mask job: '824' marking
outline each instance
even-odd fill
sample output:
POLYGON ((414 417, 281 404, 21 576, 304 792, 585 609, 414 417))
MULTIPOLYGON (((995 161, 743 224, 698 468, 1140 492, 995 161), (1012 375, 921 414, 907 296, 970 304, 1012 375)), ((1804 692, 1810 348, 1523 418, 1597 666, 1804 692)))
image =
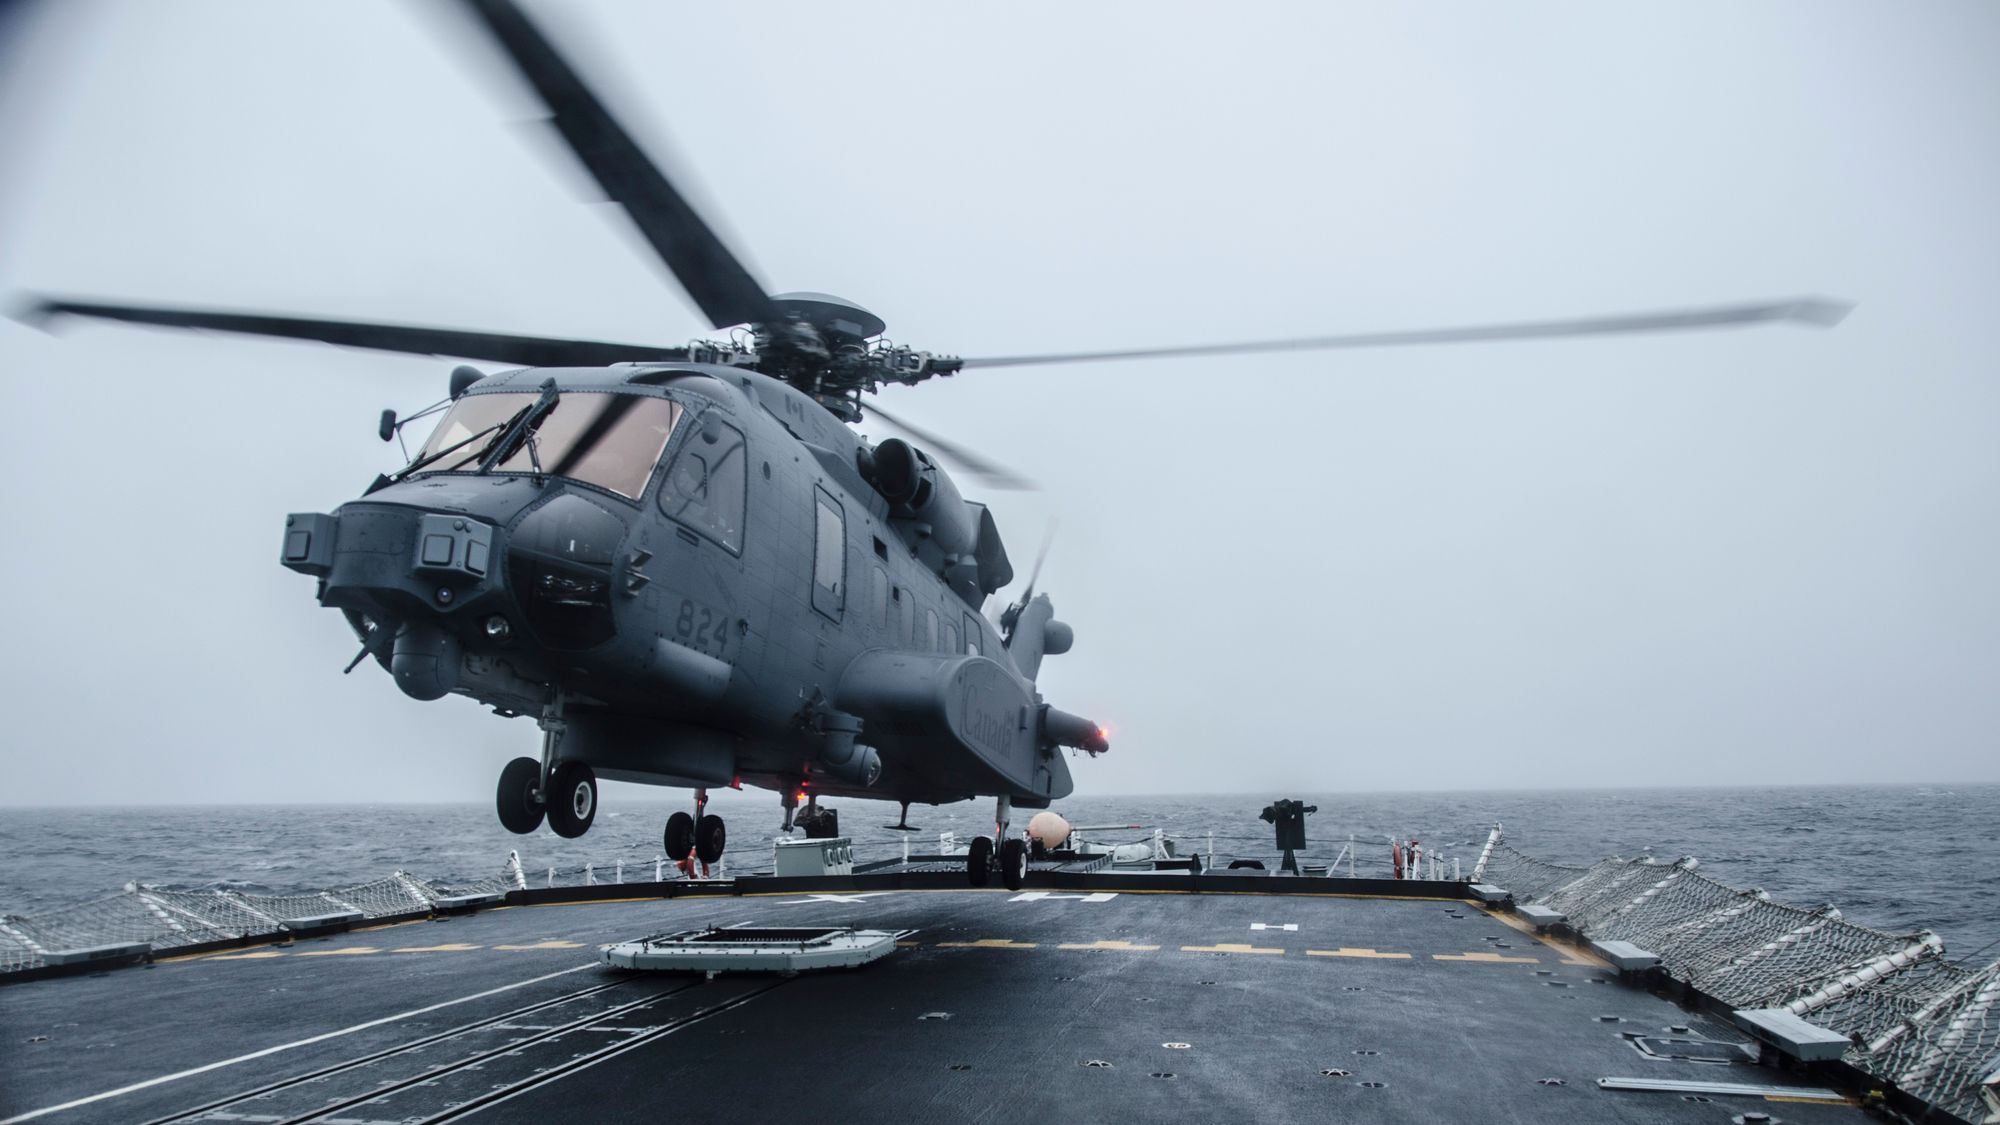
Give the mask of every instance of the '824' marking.
POLYGON ((718 658, 725 658, 731 619, 689 598, 681 597, 674 622, 674 637, 682 644, 718 658))

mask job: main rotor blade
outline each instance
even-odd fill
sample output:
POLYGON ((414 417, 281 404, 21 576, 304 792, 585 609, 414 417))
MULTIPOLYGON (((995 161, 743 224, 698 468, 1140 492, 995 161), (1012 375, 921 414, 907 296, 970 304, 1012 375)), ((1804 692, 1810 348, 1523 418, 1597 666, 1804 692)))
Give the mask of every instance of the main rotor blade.
POLYGON ((1786 321, 1826 327, 1838 324, 1854 306, 1849 303, 1821 298, 1802 298, 1783 301, 1729 305, 1689 310, 1674 310, 1566 320, 1171 347, 963 359, 963 368, 1017 366, 1129 359, 1235 354, 1606 335, 1703 329, 1786 321))
POLYGON ((865 408, 869 413, 918 439, 932 452, 948 458, 990 487, 1003 490, 1040 490, 1036 482, 966 447, 897 417, 871 403, 865 408))
POLYGON ((1040 572, 1052 545, 1057 529, 1057 521, 1052 517, 1046 527, 1044 536, 1031 571, 1029 580, 1018 601, 1023 607, 1031 600, 1038 581, 1040 572))
POLYGON ((623 209, 714 327, 771 321, 777 318, 765 291, 593 93, 543 33, 512 0, 465 0, 466 4, 493 35, 551 113, 550 121, 604 192, 623 209))
POLYGON ((538 337, 404 325, 329 320, 239 312, 118 305, 49 298, 40 300, 24 311, 21 319, 38 325, 63 314, 134 323, 316 341, 337 345, 402 353, 456 357, 524 366, 598 366, 627 361, 672 360, 686 358, 683 349, 571 339, 538 337))

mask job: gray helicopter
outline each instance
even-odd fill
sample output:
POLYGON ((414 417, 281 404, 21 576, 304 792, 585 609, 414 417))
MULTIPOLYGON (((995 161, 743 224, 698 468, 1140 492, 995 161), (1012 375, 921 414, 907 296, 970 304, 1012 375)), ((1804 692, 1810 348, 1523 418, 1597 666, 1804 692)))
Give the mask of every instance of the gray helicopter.
POLYGON ((912 804, 995 797, 995 835, 974 840, 966 861, 971 882, 1022 885, 1029 844, 1008 829, 1012 808, 1043 808, 1074 790, 1065 748, 1094 756, 1109 749, 1100 724, 1047 704, 1035 684, 1043 659, 1070 650, 1075 634, 1033 586, 991 618, 986 603, 1016 577, 992 514, 962 494, 945 463, 994 488, 1024 488, 1029 482, 967 448, 866 407, 913 438, 865 442, 847 425, 863 418, 863 394, 979 367, 1669 331, 1780 322, 1834 325, 1848 306, 1812 298, 1544 322, 1180 347, 965 359, 887 344, 882 319, 841 297, 803 292, 771 295, 756 281, 513 0, 464 0, 464 5, 546 107, 556 131, 717 328, 749 326, 734 342, 667 347, 231 312, 41 298, 30 312, 279 337, 510 365, 499 373, 456 367, 443 402, 405 418, 383 413, 382 439, 435 412, 443 415, 411 461, 335 511, 287 516, 281 563, 317 579, 320 604, 341 611, 370 658, 415 700, 468 695, 504 716, 535 716, 543 733, 541 755, 509 761, 498 780, 498 817, 510 831, 582 836, 594 821, 598 777, 694 789, 694 812, 674 812, 664 828, 668 856, 714 863, 726 849, 724 822, 704 809, 709 788, 750 784, 781 793, 785 831, 822 796, 866 797, 912 804))

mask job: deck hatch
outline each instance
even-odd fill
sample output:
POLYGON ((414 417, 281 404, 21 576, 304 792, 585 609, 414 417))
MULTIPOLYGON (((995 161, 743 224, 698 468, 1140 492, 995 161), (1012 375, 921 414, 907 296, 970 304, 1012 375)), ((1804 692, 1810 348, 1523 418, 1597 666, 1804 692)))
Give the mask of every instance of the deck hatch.
POLYGON ((830 968, 850 968, 869 963, 894 951, 897 940, 913 932, 817 927, 735 927, 673 932, 602 947, 602 960, 613 967, 655 971, 717 973, 791 973, 830 968))
POLYGON ((1755 1050, 1742 1044, 1699 1039, 1638 1036, 1629 1036, 1633 1046, 1643 1054, 1656 1058, 1716 1064, 1751 1063, 1756 1061, 1755 1050))

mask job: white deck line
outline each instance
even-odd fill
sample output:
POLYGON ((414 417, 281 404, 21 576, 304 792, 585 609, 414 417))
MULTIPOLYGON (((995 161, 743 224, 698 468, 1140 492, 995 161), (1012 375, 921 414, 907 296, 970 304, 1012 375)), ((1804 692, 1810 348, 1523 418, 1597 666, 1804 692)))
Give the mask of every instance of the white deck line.
POLYGON ((121 1096, 156 1086, 380 1026, 553 979, 564 975, 598 967, 593 962, 358 1024, 158 1077, 0 1120, 0 1125, 12 1125, 121 1096))

